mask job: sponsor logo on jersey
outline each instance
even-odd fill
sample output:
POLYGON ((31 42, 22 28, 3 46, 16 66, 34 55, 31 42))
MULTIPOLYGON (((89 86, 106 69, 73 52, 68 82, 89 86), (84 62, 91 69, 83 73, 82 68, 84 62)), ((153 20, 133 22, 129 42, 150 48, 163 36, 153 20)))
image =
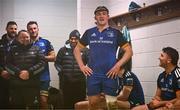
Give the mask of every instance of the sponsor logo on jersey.
POLYGON ((91 33, 91 37, 96 37, 96 34, 94 32, 92 35, 91 33))
POLYGON ((110 37, 114 37, 114 33, 112 32, 107 32, 107 36, 110 37))

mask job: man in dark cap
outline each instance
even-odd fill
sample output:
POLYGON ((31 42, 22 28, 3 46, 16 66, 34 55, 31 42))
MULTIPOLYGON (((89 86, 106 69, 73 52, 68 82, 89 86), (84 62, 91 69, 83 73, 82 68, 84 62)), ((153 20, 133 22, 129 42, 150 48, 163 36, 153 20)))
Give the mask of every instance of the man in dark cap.
MULTIPOLYGON (((74 108, 74 104, 79 101, 85 100, 86 96, 86 79, 85 75, 81 72, 79 67, 73 54, 74 47, 76 46, 80 38, 80 33, 76 30, 75 30, 70 33, 69 38, 64 47, 60 48, 60 49, 57 55, 55 63, 55 66, 58 72, 60 83, 60 90, 61 88, 63 92, 64 104, 64 109, 72 109, 74 108)), ((81 51, 81 53, 83 60, 83 62, 86 66, 88 59, 88 51, 86 47, 85 49, 81 51)))
POLYGON ((107 13, 108 14, 109 14, 109 10, 104 6, 98 6, 94 12, 94 14, 95 14, 100 11, 106 11, 107 13))
POLYGON ((101 95, 99 94, 103 93, 106 95, 115 96, 119 93, 117 93, 118 85, 117 76, 123 65, 131 58, 132 54, 132 49, 129 43, 124 39, 122 34, 120 31, 109 26, 108 22, 109 18, 109 13, 108 9, 104 6, 100 6, 95 9, 94 14, 95 14, 96 26, 87 30, 86 31, 81 38, 78 43, 74 50, 74 54, 77 61, 83 74, 87 76, 87 92, 90 108, 90 109, 95 110, 93 109, 98 109, 101 107, 99 103, 102 100, 100 99, 101 95), (84 65, 81 56, 80 50, 86 47, 87 46, 89 46, 89 60, 88 65, 84 65), (125 52, 122 58, 117 61, 116 60, 116 54, 118 47, 121 47, 124 51, 125 52))

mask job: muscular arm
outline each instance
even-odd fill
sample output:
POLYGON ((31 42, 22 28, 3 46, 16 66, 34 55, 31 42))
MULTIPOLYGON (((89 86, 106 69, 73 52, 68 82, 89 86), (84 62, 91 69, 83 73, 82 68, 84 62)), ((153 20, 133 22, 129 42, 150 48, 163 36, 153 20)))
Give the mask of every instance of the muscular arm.
POLYGON ((55 51, 50 51, 47 56, 45 56, 46 61, 50 62, 54 62, 56 60, 55 51))
POLYGON ((155 96, 154 96, 149 104, 151 108, 156 108, 161 106, 165 106, 168 101, 163 101, 160 96, 161 96, 161 92, 160 88, 157 87, 156 93, 155 96))
POLYGON ((166 104, 166 108, 167 107, 171 109, 179 109, 180 107, 180 90, 177 90, 176 93, 176 98, 172 100, 171 100, 166 104))
POLYGON ((129 43, 125 44, 122 48, 124 50, 124 54, 122 58, 120 59, 119 60, 116 64, 117 65, 120 67, 123 65, 132 57, 133 53, 132 49, 129 43))
POLYGON ((128 60, 132 57, 133 53, 132 49, 129 43, 126 43, 122 48, 124 52, 124 54, 122 58, 120 59, 119 60, 113 67, 113 68, 110 69, 110 71, 108 71, 107 75, 108 77, 114 79, 112 78, 116 77, 122 66, 127 62, 128 62, 128 60))
POLYGON ((80 54, 81 49, 85 48, 82 44, 78 43, 75 48, 74 51, 74 55, 79 66, 84 75, 86 75, 90 76, 92 74, 92 70, 87 66, 84 65, 82 60, 81 53, 80 54))
POLYGON ((117 100, 122 101, 127 101, 133 87, 131 86, 123 86, 123 88, 120 93, 117 97, 117 100))
POLYGON ((172 101, 173 105, 173 108, 180 108, 180 90, 178 90, 177 92, 176 90, 176 95, 177 97, 175 101, 173 103, 172 101))
POLYGON ((84 66, 81 55, 80 53, 81 49, 86 48, 84 46, 79 43, 78 43, 75 48, 73 54, 74 52, 74 55, 80 67, 84 66))

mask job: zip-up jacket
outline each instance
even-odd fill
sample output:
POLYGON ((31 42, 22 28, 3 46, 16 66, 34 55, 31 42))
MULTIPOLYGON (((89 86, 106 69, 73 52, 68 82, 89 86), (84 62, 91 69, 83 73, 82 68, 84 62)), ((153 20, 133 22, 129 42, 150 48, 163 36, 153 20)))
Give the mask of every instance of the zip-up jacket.
MULTIPOLYGON (((71 47, 67 47, 66 46, 62 47, 59 51, 55 62, 55 66, 59 73, 57 74, 61 77, 63 77, 63 81, 66 82, 83 81, 86 79, 84 74, 81 71, 75 58, 73 54, 73 49, 71 47)), ((87 48, 83 50, 82 49, 81 53, 84 64, 87 64, 88 60, 88 50, 87 48)))
POLYGON ((11 44, 9 44, 9 42, 7 38, 7 34, 5 34, 1 37, 3 38, 0 40, 0 74, 4 69, 5 71, 5 67, 7 60, 6 62, 7 56, 7 55, 9 51, 11 44))
POLYGON ((44 70, 45 64, 44 56, 38 47, 33 45, 34 44, 30 44, 26 46, 23 45, 18 42, 15 46, 14 44, 11 49, 7 58, 7 64, 6 69, 11 75, 12 76, 10 80, 12 85, 17 86, 30 86, 37 85, 36 82, 37 81, 39 81, 39 77, 40 73, 44 70), (19 77, 19 72, 23 70, 27 70, 29 73, 29 79, 27 80, 21 80, 19 77))

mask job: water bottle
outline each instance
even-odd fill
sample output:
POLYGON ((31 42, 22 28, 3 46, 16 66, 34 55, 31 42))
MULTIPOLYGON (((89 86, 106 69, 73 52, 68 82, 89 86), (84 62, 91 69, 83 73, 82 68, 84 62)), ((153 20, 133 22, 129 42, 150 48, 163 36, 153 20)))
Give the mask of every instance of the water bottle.
POLYGON ((35 108, 39 108, 39 104, 38 97, 36 96, 33 103, 34 107, 35 108))

